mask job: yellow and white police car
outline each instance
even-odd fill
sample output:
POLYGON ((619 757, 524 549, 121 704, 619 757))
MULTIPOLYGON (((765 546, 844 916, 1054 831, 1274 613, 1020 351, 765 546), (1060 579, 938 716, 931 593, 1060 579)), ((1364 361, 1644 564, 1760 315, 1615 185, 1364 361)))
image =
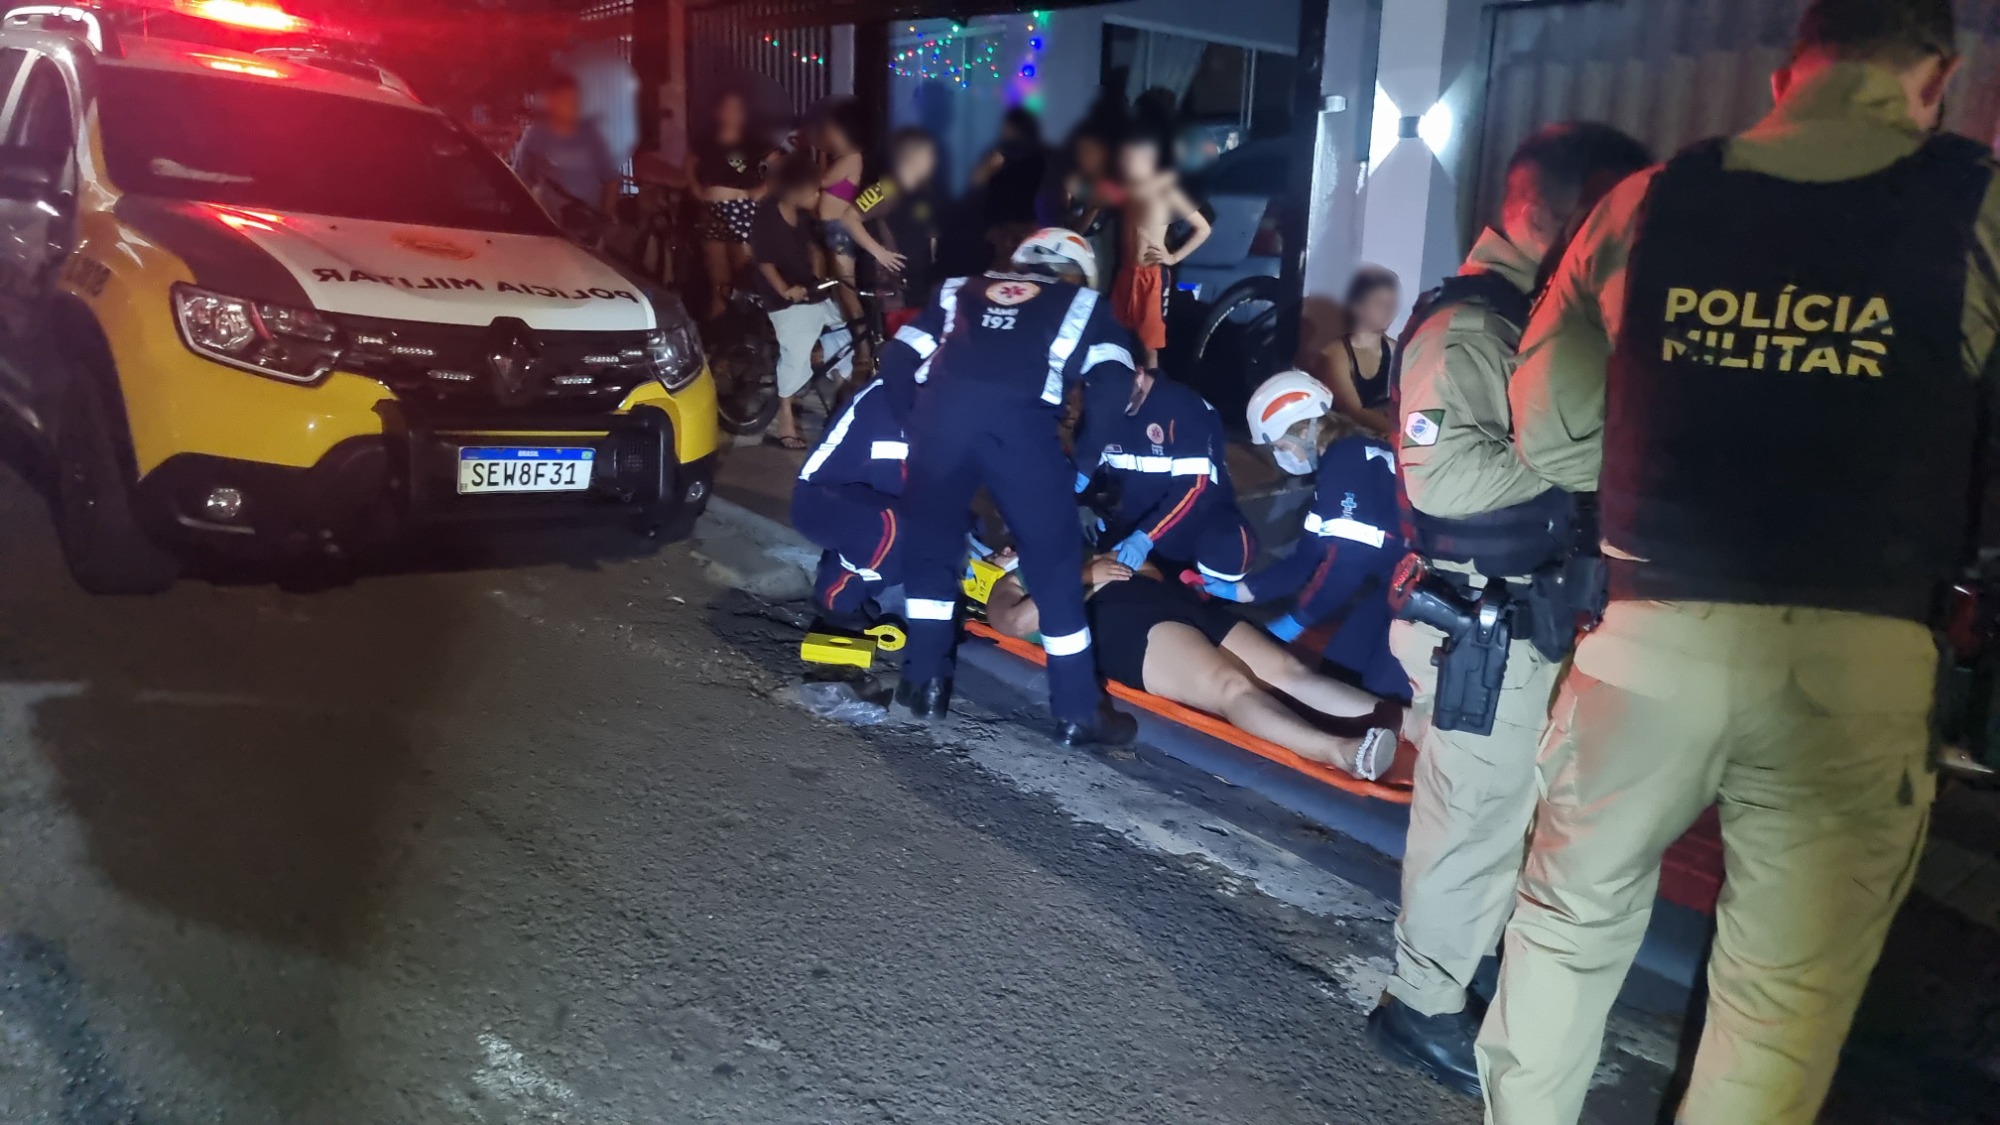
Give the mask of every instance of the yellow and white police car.
POLYGON ((284 34, 292 17, 246 0, 175 0, 168 12, 60 6, 19 7, 0 18, 0 402, 45 468, 61 544, 75 579, 94 592, 159 591, 198 555, 353 556, 426 525, 504 526, 623 521, 647 535, 681 532, 707 503, 717 439, 714 394, 692 323, 674 295, 654 291, 563 236, 523 185, 471 135, 379 70, 320 58, 310 46, 238 49, 204 37, 166 37, 208 19, 284 34))

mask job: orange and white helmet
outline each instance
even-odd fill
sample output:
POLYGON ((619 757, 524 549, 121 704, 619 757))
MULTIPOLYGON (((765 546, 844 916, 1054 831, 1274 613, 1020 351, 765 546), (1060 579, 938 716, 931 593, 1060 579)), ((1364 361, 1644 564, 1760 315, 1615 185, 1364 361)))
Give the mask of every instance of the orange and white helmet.
POLYGON ((1012 263, 1017 266, 1058 271, 1080 269, 1088 286, 1094 287, 1098 284, 1099 272, 1094 250, 1082 236, 1068 229, 1050 227, 1039 230, 1024 241, 1012 256, 1012 263))
POLYGON ((1247 416, 1250 433, 1255 443, 1265 445, 1274 444, 1298 423, 1320 419, 1333 407, 1333 395, 1321 382, 1303 371, 1291 370, 1275 375, 1257 388, 1249 402, 1247 416))

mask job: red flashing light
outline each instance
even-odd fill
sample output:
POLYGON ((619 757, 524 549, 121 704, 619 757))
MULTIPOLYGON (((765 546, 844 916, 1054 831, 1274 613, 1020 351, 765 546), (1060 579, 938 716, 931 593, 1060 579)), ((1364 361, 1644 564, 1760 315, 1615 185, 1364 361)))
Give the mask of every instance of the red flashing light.
POLYGON ((255 30, 285 33, 301 32, 307 30, 307 22, 275 5, 248 0, 179 0, 178 8, 190 16, 255 30))
POLYGON ((287 73, 272 67, 248 61, 213 55, 195 54, 193 57, 209 68, 224 73, 271 79, 283 79, 288 77, 287 73))
POLYGON ((283 221, 282 216, 269 212, 211 204, 210 208, 221 222, 238 231, 247 230, 274 231, 283 221))

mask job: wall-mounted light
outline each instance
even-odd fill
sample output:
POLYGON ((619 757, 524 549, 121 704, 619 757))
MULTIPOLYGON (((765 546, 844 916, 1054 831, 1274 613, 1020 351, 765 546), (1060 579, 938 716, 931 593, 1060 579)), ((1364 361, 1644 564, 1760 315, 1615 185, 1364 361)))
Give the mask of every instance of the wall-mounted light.
POLYGON ((1402 114, 1384 88, 1378 84, 1374 94, 1370 134, 1369 167, 1378 167, 1400 141, 1400 129, 1402 114))
POLYGON ((1416 134, 1434 154, 1441 156, 1450 144, 1455 131, 1455 117, 1445 102, 1439 101, 1417 119, 1416 134))

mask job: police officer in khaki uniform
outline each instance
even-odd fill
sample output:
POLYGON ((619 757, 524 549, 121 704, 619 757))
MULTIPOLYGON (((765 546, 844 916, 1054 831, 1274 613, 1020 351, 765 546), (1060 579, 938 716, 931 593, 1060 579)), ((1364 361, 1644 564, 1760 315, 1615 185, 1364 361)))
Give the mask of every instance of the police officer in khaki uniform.
MULTIPOLYGON (((1507 387, 1538 272, 1574 217, 1652 159, 1639 142, 1602 124, 1564 124, 1543 129, 1524 143, 1510 161, 1501 224, 1482 233, 1457 277, 1446 283, 1412 321, 1400 382, 1398 455, 1410 544, 1436 571, 1445 598, 1485 602, 1497 610, 1508 590, 1519 596, 1506 618, 1519 625, 1534 573, 1562 563, 1577 540, 1578 505, 1571 495, 1525 469, 1512 446, 1507 387)), ((1536 796, 1534 760, 1562 652, 1543 653, 1519 627, 1511 644, 1496 637, 1489 658, 1504 662, 1503 678, 1485 716, 1463 715, 1449 681, 1471 646, 1433 667, 1445 634, 1407 619, 1392 627, 1391 646, 1414 688, 1405 733, 1420 751, 1404 866, 1396 973, 1368 1028, 1383 1053, 1471 1096, 1478 1092, 1473 1046, 1482 1010, 1468 1007, 1467 987, 1484 957, 1493 952, 1508 917, 1536 796)))
POLYGON ((1916 867, 1934 788, 1926 757, 1938 659, 1927 625, 1942 588, 1965 559, 1976 431, 1999 318, 2000 194, 1987 148, 1936 130, 1956 57, 1950 0, 1813 0, 1790 62, 1775 78, 1776 110, 1743 136, 1697 147, 1615 191, 1584 226, 1535 313, 1511 392, 1519 449, 1529 465, 1559 488, 1598 489, 1612 600, 1601 625, 1579 642, 1541 750, 1542 802, 1503 956, 1501 986, 1477 1044, 1489 1123, 1563 1125, 1579 1120, 1607 1018, 1646 927, 1664 850, 1710 803, 1719 801, 1728 868, 1709 973, 1708 1021, 1678 1120, 1685 1125, 1809 1125, 1824 1099, 1858 1001, 1916 867))

